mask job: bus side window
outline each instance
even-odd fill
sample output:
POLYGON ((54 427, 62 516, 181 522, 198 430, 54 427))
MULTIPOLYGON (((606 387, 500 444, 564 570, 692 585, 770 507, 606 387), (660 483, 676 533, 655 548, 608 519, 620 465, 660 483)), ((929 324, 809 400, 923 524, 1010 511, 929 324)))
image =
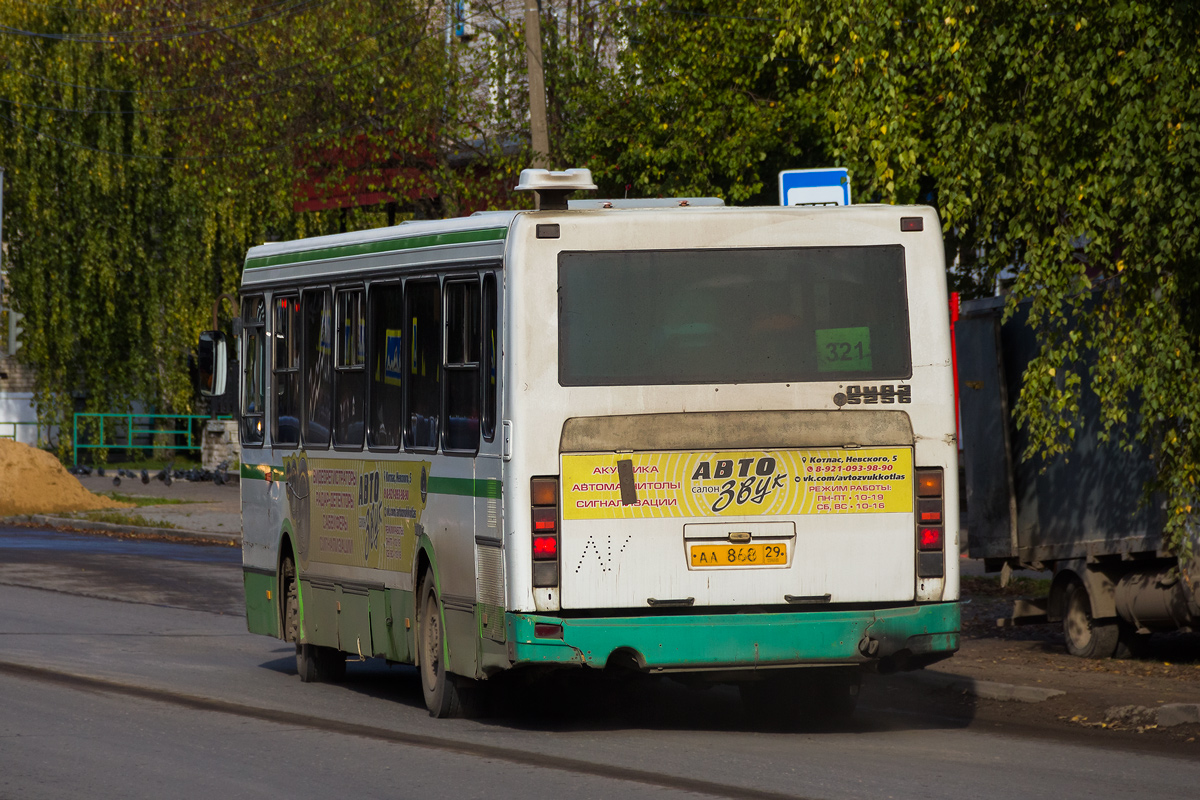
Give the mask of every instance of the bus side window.
POLYGON ((496 278, 494 274, 489 273, 484 276, 483 287, 483 405, 481 416, 481 428, 484 439, 490 441, 494 439, 497 413, 498 385, 498 300, 496 278))
POLYGON ((406 404, 406 418, 405 435, 406 447, 413 450, 436 451, 438 443, 441 390, 442 341, 441 330, 441 301, 438 279, 409 280, 405 286, 405 296, 408 369, 405 394, 406 404))
POLYGON ((273 406, 272 442, 274 446, 299 445, 300 364, 300 320, 298 297, 293 296, 275 298, 273 372, 275 396, 273 406))
POLYGON ((446 343, 445 422, 443 446, 445 450, 474 453, 478 448, 480 428, 480 369, 482 342, 479 280, 474 278, 466 281, 458 280, 445 283, 446 343))
POLYGON ((368 298, 370 326, 369 348, 370 380, 369 408, 367 440, 371 449, 398 449, 401 444, 401 430, 404 380, 405 326, 402 289, 399 284, 371 286, 368 298))
POLYGON ((333 358, 332 313, 330 306, 330 294, 328 290, 304 291, 302 298, 302 311, 304 332, 303 371, 305 376, 302 436, 306 447, 325 447, 330 443, 330 425, 332 414, 332 362, 333 358))
POLYGON ((337 348, 336 356, 335 389, 336 403, 335 408, 334 445, 346 447, 361 447, 363 442, 365 379, 365 313, 362 289, 339 291, 336 296, 337 348))
POLYGON ((244 299, 242 304, 243 338, 244 346, 241 409, 242 414, 241 421, 240 441, 247 446, 261 446, 264 436, 264 411, 266 392, 266 343, 265 336, 266 306, 263 298, 259 296, 244 299))

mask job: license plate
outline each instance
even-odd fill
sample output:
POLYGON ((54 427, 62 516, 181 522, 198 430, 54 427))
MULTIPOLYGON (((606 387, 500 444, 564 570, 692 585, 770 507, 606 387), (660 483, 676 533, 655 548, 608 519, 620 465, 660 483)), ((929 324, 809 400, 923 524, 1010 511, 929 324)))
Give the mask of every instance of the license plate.
POLYGON ((692 568, 734 568, 764 566, 778 566, 787 564, 787 544, 782 542, 775 543, 729 544, 716 544, 690 545, 690 563, 692 568))

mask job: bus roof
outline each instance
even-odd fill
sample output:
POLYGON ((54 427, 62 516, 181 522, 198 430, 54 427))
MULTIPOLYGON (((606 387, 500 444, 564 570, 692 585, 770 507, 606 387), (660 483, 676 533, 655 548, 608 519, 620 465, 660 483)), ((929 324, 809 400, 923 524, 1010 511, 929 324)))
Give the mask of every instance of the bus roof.
MULTIPOLYGON (((502 259, 514 220, 524 214, 542 217, 538 212, 510 210, 482 212, 466 217, 436 220, 409 221, 396 226, 259 245, 248 250, 243 273, 243 286, 284 282, 323 275, 366 273, 384 267, 427 265, 442 261, 485 260, 502 259)), ((769 217, 809 215, 861 218, 895 217, 910 214, 933 217, 931 229, 939 231, 934 210, 925 207, 864 204, 832 208, 788 207, 726 207, 718 202, 700 198, 675 198, 648 203, 644 201, 593 201, 575 204, 570 210, 543 212, 549 218, 640 215, 650 224, 664 218, 659 215, 765 215, 769 217)))
POLYGON ((503 211, 462 218, 405 222, 395 226, 260 245, 249 249, 244 266, 246 282, 252 282, 253 272, 261 268, 287 266, 357 256, 362 256, 431 247, 488 242, 503 242, 512 220, 520 211, 503 211))

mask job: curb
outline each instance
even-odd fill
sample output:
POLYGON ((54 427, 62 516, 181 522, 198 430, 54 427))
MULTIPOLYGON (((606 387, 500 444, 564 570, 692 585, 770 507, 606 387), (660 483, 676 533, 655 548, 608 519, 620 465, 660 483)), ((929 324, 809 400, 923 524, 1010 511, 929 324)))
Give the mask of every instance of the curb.
POLYGON ((1200 703, 1177 703, 1160 706, 1157 710, 1157 724, 1161 727, 1170 727, 1178 725, 1200 723, 1200 703))
POLYGON ((241 545, 242 537, 240 533, 229 533, 171 528, 123 525, 82 519, 57 517, 46 515, 25 515, 6 518, 1 520, 42 526, 62 530, 93 531, 159 538, 178 539, 200 542, 241 545))
POLYGON ((964 676, 920 670, 908 673, 901 673, 896 676, 937 689, 942 689, 972 695, 983 699, 1032 703, 1042 702, 1055 697, 1066 695, 1065 691, 1038 687, 1026 686, 976 679, 964 676))
POLYGON ((1106 718, 1105 722, 1115 727, 1119 725, 1127 727, 1158 727, 1162 728, 1193 724, 1200 724, 1200 703, 1172 703, 1154 707, 1138 706, 1111 706, 1105 713, 1106 718))

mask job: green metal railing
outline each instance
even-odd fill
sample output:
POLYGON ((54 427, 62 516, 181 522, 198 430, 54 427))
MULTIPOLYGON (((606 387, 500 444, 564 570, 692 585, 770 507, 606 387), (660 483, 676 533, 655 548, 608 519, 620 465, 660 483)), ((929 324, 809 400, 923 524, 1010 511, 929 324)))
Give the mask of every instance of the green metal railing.
POLYGON ((14 441, 18 440, 18 426, 36 426, 36 446, 40 448, 49 444, 49 435, 44 439, 42 435, 43 429, 46 429, 48 435, 50 426, 34 421, 0 421, 0 439, 5 439, 14 441))
MULTIPOLYGON (((207 415, 149 414, 123 413, 82 413, 74 413, 72 436, 73 463, 78 464, 80 450, 143 449, 182 451, 198 451, 200 447, 197 421, 206 421, 213 418, 207 415), (98 419, 98 436, 95 443, 81 443, 80 438, 80 420, 98 419), (161 444, 156 441, 164 437, 184 437, 184 443, 161 444), (106 420, 117 420, 108 426, 113 441, 106 439, 106 420), (160 420, 169 420, 168 427, 159 427, 160 420), (146 440, 135 442, 135 438, 146 440)), ((228 420, 231 416, 223 416, 218 419, 228 420)))

